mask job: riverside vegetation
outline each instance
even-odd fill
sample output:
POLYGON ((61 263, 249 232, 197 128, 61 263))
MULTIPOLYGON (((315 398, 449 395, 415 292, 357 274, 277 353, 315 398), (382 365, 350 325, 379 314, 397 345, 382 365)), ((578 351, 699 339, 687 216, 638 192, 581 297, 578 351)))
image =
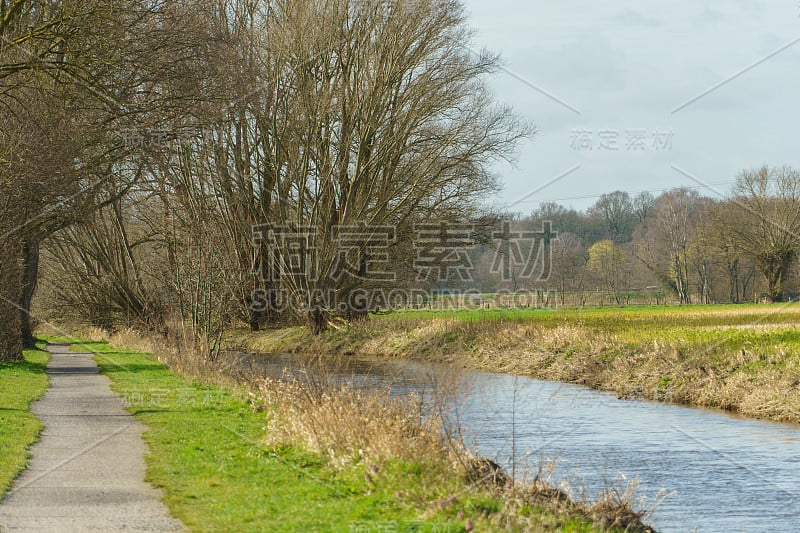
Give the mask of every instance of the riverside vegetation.
POLYGON ((356 390, 323 375, 313 380, 272 380, 232 371, 224 372, 205 361, 155 341, 124 332, 109 339, 120 348, 106 342, 81 342, 78 349, 93 351, 103 372, 113 380, 113 387, 130 403, 130 410, 149 430, 143 435, 149 447, 147 480, 164 491, 166 505, 192 530, 282 531, 287 530, 345 531, 378 531, 381 527, 414 528, 419 531, 651 531, 643 522, 646 513, 636 509, 635 487, 609 487, 593 501, 576 501, 550 483, 545 471, 530 480, 513 482, 490 461, 469 455, 454 435, 444 431, 430 404, 423 409, 419 399, 390 397, 384 388, 356 390), (158 352, 158 357, 132 348, 158 352), (431 415, 420 417, 421 409, 431 415))
POLYGON ((732 410, 743 415, 788 422, 800 421, 800 304, 779 305, 752 305, 677 306, 548 310, 518 309, 405 311, 373 316, 370 321, 340 326, 314 338, 302 327, 277 329, 254 333, 237 330, 226 335, 227 348, 264 353, 302 353, 394 357, 452 363, 473 368, 580 384, 617 393, 621 396, 732 410))

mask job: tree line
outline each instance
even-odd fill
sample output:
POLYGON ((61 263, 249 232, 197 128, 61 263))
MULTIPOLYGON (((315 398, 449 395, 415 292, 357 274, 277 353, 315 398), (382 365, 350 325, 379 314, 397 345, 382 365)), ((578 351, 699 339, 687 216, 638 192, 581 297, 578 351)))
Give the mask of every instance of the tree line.
MULTIPOLYGON (((598 285, 618 295, 630 287, 658 284, 677 294, 681 302, 750 300, 761 294, 778 301, 793 292, 797 249, 797 172, 789 168, 766 168, 743 172, 728 200, 712 200, 685 189, 655 197, 617 192, 605 195, 585 213, 546 203, 528 216, 490 211, 484 200, 500 190, 491 163, 512 158, 518 142, 535 134, 535 128, 495 101, 485 82, 498 66, 498 56, 469 48, 471 36, 463 5, 457 0, 168 0, 50 0, 0 0, 0 347, 0 359, 18 359, 23 346, 32 344, 36 319, 87 322, 109 330, 130 326, 186 342, 211 355, 218 349, 225 328, 238 324, 305 323, 316 334, 340 320, 361 320, 374 308, 369 305, 332 305, 326 294, 343 303, 366 289, 398 288, 436 290, 453 284, 448 280, 420 278, 420 249, 444 262, 469 255, 476 276, 458 283, 488 291, 544 286, 560 291, 562 300, 598 285), (520 281, 514 268, 497 275, 493 259, 513 251, 495 237, 504 220, 533 235, 549 222, 560 235, 543 249, 553 261, 544 280, 520 281), (420 229, 446 220, 469 225, 469 253, 419 245, 420 229), (288 293, 298 305, 286 307, 273 300, 288 293)), ((441 239, 462 242, 441 225, 441 239)))
POLYGON ((630 291, 654 286, 679 303, 734 303, 760 301, 777 302, 800 297, 800 273, 797 268, 800 249, 800 171, 789 166, 763 166, 739 172, 733 187, 724 198, 713 198, 701 195, 696 188, 674 188, 656 197, 646 191, 633 196, 623 190, 604 194, 586 211, 577 211, 552 202, 540 204, 531 214, 515 216, 519 227, 536 227, 547 219, 560 233, 553 243, 551 276, 546 281, 504 282, 491 274, 486 257, 478 256, 480 291, 491 292, 501 289, 546 289, 558 292, 561 303, 581 304, 586 301, 586 292, 602 290, 620 304, 630 291))

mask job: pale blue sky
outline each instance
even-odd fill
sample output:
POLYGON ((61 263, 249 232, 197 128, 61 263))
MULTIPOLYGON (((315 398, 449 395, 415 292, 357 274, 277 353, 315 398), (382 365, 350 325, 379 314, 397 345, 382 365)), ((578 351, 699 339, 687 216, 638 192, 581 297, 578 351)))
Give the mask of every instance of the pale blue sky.
POLYGON ((527 197, 511 209, 528 213, 541 201, 553 200, 582 209, 593 203, 597 195, 617 189, 634 192, 705 183, 726 194, 738 171, 766 163, 800 165, 800 2, 796 0, 690 2, 616 1, 605 4, 586 1, 465 0, 476 43, 502 55, 507 73, 501 72, 489 81, 499 100, 508 104, 540 130, 534 140, 521 146, 516 167, 499 166, 505 187, 496 205, 506 205, 527 197), (762 59, 764 61, 676 112, 678 107, 762 59), (570 174, 534 194, 530 194, 571 168, 570 174), (639 150, 626 149, 634 139, 640 139, 639 150), (616 152, 600 145, 613 145, 616 139, 616 152), (572 144, 581 129, 580 142, 572 144), (769 59, 764 58, 790 44, 769 59), (550 94, 552 99, 530 85, 550 94))

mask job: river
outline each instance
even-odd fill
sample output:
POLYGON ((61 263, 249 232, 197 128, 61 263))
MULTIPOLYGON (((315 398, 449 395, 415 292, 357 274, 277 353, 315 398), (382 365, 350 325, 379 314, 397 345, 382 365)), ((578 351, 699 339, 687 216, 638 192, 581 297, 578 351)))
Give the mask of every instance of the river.
MULTIPOLYGON (((660 532, 747 532, 800 530, 800 426, 741 418, 724 412, 633 400, 620 400, 613 395, 577 386, 493 373, 459 370, 454 379, 460 383, 454 409, 467 439, 467 443, 511 472, 516 462, 518 477, 526 465, 535 472, 542 461, 555 461, 554 482, 567 481, 575 498, 583 491, 592 499, 603 486, 625 487, 627 480, 639 479, 637 494, 644 500, 640 507, 652 511, 646 521, 660 532)), ((333 369, 340 377, 362 386, 378 383, 389 384, 396 393, 428 390, 432 382, 454 374, 453 369, 411 362, 350 359, 346 366, 333 369)), ((236 365, 248 361, 272 377, 298 370, 297 362, 289 355, 244 357, 239 354, 236 365)))

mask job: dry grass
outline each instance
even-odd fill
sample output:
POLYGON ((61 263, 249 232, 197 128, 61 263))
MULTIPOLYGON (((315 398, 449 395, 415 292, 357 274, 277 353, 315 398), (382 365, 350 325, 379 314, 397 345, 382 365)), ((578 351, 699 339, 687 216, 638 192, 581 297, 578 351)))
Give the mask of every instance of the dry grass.
POLYGON ((70 330, 73 337, 106 342, 124 350, 154 354, 161 363, 184 376, 217 385, 233 386, 243 382, 242 376, 234 375, 233 369, 225 367, 217 357, 213 356, 208 347, 177 335, 167 337, 143 333, 131 328, 121 329, 112 333, 94 326, 81 326, 70 330))
POLYGON ((326 455, 333 465, 340 466, 363 461, 381 463, 389 459, 420 460, 441 460, 449 454, 443 438, 441 421, 420 416, 418 412, 418 398, 413 395, 402 399, 392 398, 387 390, 363 390, 347 384, 337 384, 319 377, 312 384, 294 379, 286 380, 263 379, 256 388, 269 408, 269 420, 266 441, 272 445, 294 445, 326 455))
POLYGON ((305 359, 295 358, 291 373, 285 372, 281 379, 264 378, 253 381, 252 392, 269 416, 267 442, 272 445, 295 445, 326 455, 332 463, 339 466, 365 461, 376 463, 391 459, 459 464, 465 469, 474 458, 468 453, 457 424, 453 424, 452 410, 469 390, 460 370, 449 367, 434 368, 414 379, 416 390, 394 390, 390 380, 370 381, 356 375, 339 359, 315 357, 305 359))

